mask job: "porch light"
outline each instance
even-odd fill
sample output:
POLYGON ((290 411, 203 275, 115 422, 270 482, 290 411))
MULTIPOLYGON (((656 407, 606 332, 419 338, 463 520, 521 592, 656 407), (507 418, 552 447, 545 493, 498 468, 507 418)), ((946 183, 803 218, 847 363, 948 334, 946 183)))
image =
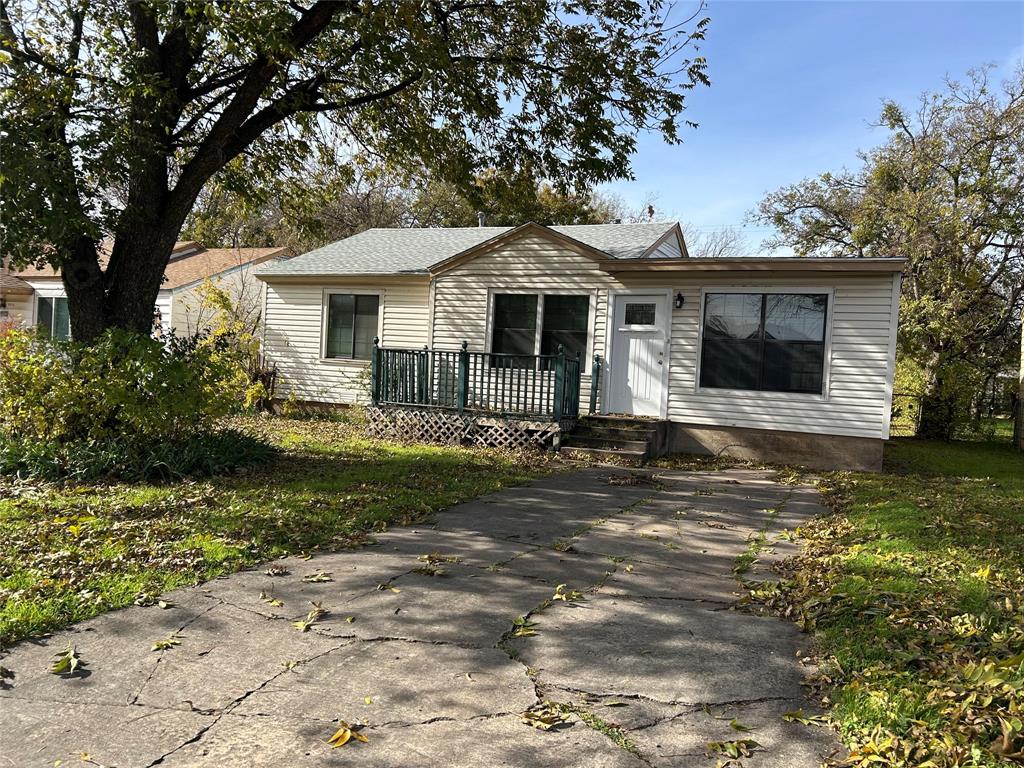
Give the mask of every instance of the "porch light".
POLYGON ((682 292, 680 291, 675 294, 673 305, 675 309, 681 309, 684 305, 685 298, 682 292))

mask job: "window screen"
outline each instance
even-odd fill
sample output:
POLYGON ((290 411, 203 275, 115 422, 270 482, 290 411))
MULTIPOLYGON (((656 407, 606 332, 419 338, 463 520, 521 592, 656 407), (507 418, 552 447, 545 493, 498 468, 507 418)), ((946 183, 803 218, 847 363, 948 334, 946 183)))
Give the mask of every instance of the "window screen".
POLYGON ((543 324, 541 340, 541 355, 557 354, 559 345, 563 346, 566 354, 571 357, 585 357, 587 350, 590 298, 584 295, 545 295, 543 299, 543 324))
MULTIPOLYGON (((538 296, 531 294, 495 294, 491 352, 499 354, 533 356, 536 350, 537 316, 538 296)), ((524 358, 494 358, 492 365, 527 366, 531 364, 531 360, 524 358)))
POLYGON ((347 294, 329 294, 326 348, 326 357, 369 360, 371 356, 373 338, 377 335, 378 325, 379 297, 375 295, 347 294))
POLYGON ((715 293, 706 295, 700 383, 701 387, 790 392, 821 393, 823 384, 824 345, 827 299, 825 294, 781 294, 715 293))

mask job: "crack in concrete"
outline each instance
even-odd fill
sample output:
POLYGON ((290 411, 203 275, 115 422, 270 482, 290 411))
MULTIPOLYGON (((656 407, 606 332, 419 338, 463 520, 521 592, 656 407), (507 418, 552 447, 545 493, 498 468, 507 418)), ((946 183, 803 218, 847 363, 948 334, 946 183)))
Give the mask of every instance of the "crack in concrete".
MULTIPOLYGON (((197 743, 226 715, 230 713, 247 699, 265 688, 281 676, 288 674, 291 670, 286 668, 277 672, 254 688, 250 688, 223 707, 214 716, 212 721, 198 730, 193 736, 149 763, 143 768, 152 768, 161 764, 169 757, 190 745, 197 743)), ((349 645, 345 643, 301 660, 300 664, 308 663, 328 655, 349 645)))
MULTIPOLYGON (((626 693, 615 691, 608 691, 596 692, 561 684, 552 684, 546 687, 554 691, 561 691, 582 696, 587 698, 606 699, 624 699, 648 702, 659 705, 683 708, 689 710, 699 710, 706 707, 741 706, 776 701, 794 701, 793 696, 772 696, 711 702, 689 702, 681 700, 665 700, 638 693, 626 693)), ((677 713, 674 717, 685 713, 677 713)))
MULTIPOLYGON (((146 687, 158 672, 165 651, 161 651, 154 664, 150 672, 134 694, 129 696, 126 703, 130 705, 136 703, 146 687)), ((220 606, 216 604, 210 606, 193 616, 181 625, 171 635, 176 635, 182 632, 189 626, 199 619, 220 606)))

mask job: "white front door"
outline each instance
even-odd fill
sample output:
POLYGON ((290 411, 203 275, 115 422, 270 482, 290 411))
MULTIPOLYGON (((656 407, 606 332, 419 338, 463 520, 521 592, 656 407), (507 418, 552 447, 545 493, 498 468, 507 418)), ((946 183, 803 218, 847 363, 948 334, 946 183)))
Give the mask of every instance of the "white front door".
POLYGON ((650 416, 662 416, 666 397, 664 391, 667 369, 667 343, 669 314, 668 297, 664 294, 621 294, 614 296, 610 367, 608 383, 608 412, 650 416))

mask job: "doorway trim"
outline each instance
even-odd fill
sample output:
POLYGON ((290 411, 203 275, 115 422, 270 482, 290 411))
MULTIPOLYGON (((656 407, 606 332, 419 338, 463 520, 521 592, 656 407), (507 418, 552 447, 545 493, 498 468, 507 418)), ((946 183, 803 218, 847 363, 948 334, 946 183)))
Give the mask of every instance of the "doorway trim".
MULTIPOLYGON (((606 365, 610 368, 616 331, 614 319, 616 303, 619 297, 634 295, 664 295, 667 309, 664 329, 666 350, 665 357, 667 362, 662 371, 662 395, 659 412, 659 418, 664 419, 668 418, 668 409, 670 374, 672 362, 671 344, 674 306, 672 302, 673 296, 673 288, 652 287, 645 288, 609 289, 606 311, 605 356, 606 365)), ((609 414, 608 404, 611 376, 605 375, 601 377, 600 387, 601 403, 600 414, 609 414)))

